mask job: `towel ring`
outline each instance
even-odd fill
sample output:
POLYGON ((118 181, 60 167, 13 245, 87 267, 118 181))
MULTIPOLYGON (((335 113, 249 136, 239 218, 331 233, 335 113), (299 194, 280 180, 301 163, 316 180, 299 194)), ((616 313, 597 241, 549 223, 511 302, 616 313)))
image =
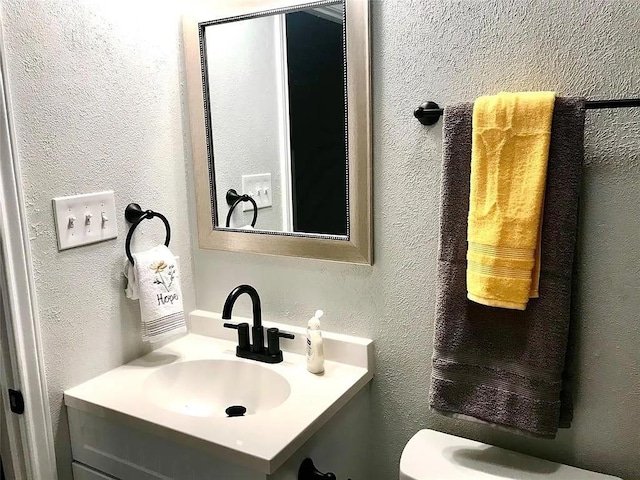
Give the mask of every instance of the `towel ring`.
POLYGON ((125 219, 132 224, 128 232, 125 243, 125 251, 128 258, 132 265, 135 263, 131 253, 130 246, 133 233, 135 229, 143 220, 158 217, 163 221, 166 229, 166 236, 164 245, 168 247, 171 239, 171 229, 168 221, 165 216, 157 212, 150 210, 143 211, 138 203, 130 203, 125 210, 125 219))
POLYGON ((225 226, 228 228, 230 225, 231 216, 236 206, 242 202, 249 201, 253 206, 253 218, 251 224, 254 228, 257 220, 258 210, 257 204, 254 199, 247 194, 239 195, 235 189, 230 189, 227 191, 226 198, 227 204, 231 206, 227 214, 225 226))

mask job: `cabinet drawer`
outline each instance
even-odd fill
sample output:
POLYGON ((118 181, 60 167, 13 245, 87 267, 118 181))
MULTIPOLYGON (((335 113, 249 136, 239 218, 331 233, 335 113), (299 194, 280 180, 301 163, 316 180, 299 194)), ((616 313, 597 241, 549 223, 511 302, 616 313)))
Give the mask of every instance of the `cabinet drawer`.
POLYGON ((67 412, 71 439, 73 460, 87 466, 112 476, 107 479, 133 480, 266 480, 266 474, 236 465, 218 457, 150 433, 123 425, 107 419, 68 407, 67 412))
POLYGON ((113 477, 102 473, 98 471, 76 462, 72 462, 72 467, 74 480, 118 480, 113 477))

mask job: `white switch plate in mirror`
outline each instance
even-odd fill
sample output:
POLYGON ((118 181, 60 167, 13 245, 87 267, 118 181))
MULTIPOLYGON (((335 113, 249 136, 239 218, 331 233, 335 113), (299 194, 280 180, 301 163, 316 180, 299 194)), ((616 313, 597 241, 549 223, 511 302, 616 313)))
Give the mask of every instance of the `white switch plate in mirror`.
MULTIPOLYGON (((264 173, 266 174, 244 175, 242 177, 242 194, 249 194, 255 201, 259 209, 272 206, 272 190, 271 173, 264 173)), ((249 202, 243 202, 242 206, 244 211, 252 210, 254 206, 249 202)))
POLYGON ((95 193, 54 198, 52 202, 57 233, 58 245, 58 250, 64 250, 84 245, 112 239, 117 237, 117 227, 114 194, 113 190, 95 193))

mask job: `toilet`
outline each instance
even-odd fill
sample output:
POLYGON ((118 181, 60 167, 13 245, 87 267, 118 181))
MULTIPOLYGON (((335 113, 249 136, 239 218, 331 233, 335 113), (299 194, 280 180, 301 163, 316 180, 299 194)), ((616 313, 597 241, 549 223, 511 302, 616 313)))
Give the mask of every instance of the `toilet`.
POLYGON ((409 440, 402 453, 400 464, 400 480, 503 480, 507 479, 532 480, 622 480, 617 477, 596 473, 518 453, 497 447, 426 429, 418 432, 409 440))

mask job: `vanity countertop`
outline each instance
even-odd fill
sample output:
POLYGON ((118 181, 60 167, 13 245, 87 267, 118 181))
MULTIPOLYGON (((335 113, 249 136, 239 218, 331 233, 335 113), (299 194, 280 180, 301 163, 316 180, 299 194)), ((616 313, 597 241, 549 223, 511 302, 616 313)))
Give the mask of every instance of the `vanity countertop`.
MULTIPOLYGON (((348 336, 325 333, 326 362, 324 375, 310 374, 306 368, 306 357, 298 352, 303 351, 305 329, 264 322, 265 327, 275 326, 296 333, 296 340, 283 341, 284 361, 278 364, 269 364, 236 358, 235 353, 236 341, 192 333, 130 363, 117 368, 66 391, 64 396, 66 406, 125 424, 219 456, 230 461, 267 474, 272 473, 281 465, 337 411, 373 378, 373 346, 371 340, 348 336), (207 416, 193 416, 163 408, 151 398, 147 380, 153 374, 167 365, 200 360, 230 360, 255 364, 278 373, 290 384, 290 393, 284 402, 272 409, 241 417, 207 416)), ((197 330, 199 325, 208 325, 207 335, 229 336, 228 330, 221 328, 222 321, 218 315, 198 311, 191 313, 191 328, 197 330)))

